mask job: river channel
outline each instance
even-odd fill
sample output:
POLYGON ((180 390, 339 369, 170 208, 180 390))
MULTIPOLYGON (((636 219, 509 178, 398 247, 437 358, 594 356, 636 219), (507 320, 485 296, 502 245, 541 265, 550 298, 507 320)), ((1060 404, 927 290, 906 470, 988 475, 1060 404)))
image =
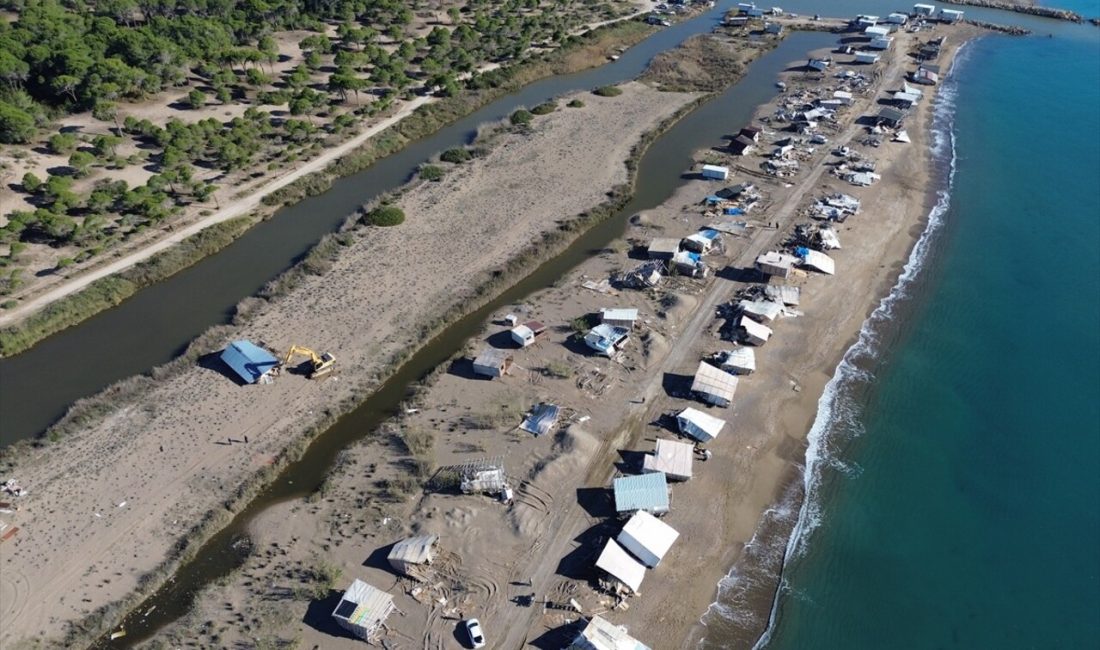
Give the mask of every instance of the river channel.
MULTIPOLYGON (((238 542, 248 534, 248 524, 270 506, 309 494, 319 487, 340 451, 374 432, 382 421, 394 414, 408 393, 410 386, 458 351, 469 337, 477 333, 489 314, 552 284, 594 253, 623 234, 629 216, 662 203, 683 182, 681 176, 688 167, 694 150, 718 144, 723 136, 749 121, 756 106, 774 97, 776 75, 790 63, 799 59, 808 51, 828 45, 836 39, 833 34, 800 32, 792 35, 752 64, 744 78, 730 89, 691 112, 651 145, 639 164, 635 196, 619 213, 588 230, 561 254, 542 265, 487 305, 452 324, 411 358, 366 401, 319 436, 300 459, 291 465, 226 527, 202 546, 195 558, 182 566, 173 580, 136 609, 123 625, 129 634, 121 640, 100 642, 102 648, 126 648, 152 636, 157 630, 187 612, 197 591, 229 572, 243 561, 238 542)), ((692 34, 709 30, 720 13, 711 12, 682 25, 694 24, 692 34)), ((596 76, 593 71, 584 84, 594 86, 609 82, 607 76, 596 76)), ((664 47, 675 47, 688 33, 663 40, 664 47)), ((636 77, 645 65, 630 67, 636 77)), ((645 62, 661 49, 649 50, 645 62)), ((569 83, 561 93, 576 86, 569 83)), ((537 101, 539 96, 519 104, 537 101)))

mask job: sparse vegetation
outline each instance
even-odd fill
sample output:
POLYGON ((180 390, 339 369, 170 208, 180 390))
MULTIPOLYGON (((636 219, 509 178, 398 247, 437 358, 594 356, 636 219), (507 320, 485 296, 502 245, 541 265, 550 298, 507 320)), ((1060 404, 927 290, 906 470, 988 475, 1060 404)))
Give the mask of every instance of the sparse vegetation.
POLYGON ((581 108, 585 106, 584 102, 579 99, 574 99, 568 102, 567 106, 571 108, 581 108))
POLYGON ((620 95, 623 93, 622 89, 616 86, 609 85, 607 86, 599 87, 593 91, 594 94, 601 97, 615 97, 620 95))
POLYGON ((439 156, 442 161, 454 164, 460 164, 469 161, 472 157, 470 151, 465 148, 453 148, 445 151, 439 156))
POLYGON ((436 182, 441 180, 445 174, 443 168, 437 165, 423 165, 419 171, 419 177, 425 180, 436 182))
POLYGON ((366 214, 365 221, 371 225, 382 227, 389 227, 399 225, 405 221, 405 214, 399 207, 391 205, 384 205, 376 208, 366 214))
POLYGON ((524 109, 520 109, 512 113, 509 119, 512 125, 519 126, 525 126, 531 123, 533 116, 531 112, 524 109))
POLYGON ((556 102, 552 101, 548 101, 532 108, 530 112, 535 115, 545 115, 554 112, 558 107, 556 102))
POLYGON ((542 373, 549 377, 563 379, 567 379, 573 376, 574 372, 572 367, 566 362, 558 360, 553 360, 548 362, 543 368, 542 373))

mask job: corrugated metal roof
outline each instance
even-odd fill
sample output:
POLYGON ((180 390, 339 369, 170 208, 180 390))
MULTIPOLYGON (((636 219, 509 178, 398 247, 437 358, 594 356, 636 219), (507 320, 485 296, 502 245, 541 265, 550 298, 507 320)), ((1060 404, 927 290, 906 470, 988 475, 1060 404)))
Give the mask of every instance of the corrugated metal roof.
POLYGON ((630 636, 625 627, 615 625, 599 616, 594 616, 570 647, 580 650, 652 650, 647 646, 630 636))
POLYGON ((392 564, 396 562, 400 563, 417 564, 430 563, 434 556, 434 545, 439 537, 435 535, 425 535, 405 539, 395 544, 386 558, 392 564))
POLYGON ((624 548, 633 552, 636 550, 640 553, 639 558, 645 561, 644 555, 651 555, 655 566, 669 550, 680 534, 670 526, 648 513, 640 511, 634 514, 624 527, 617 539, 624 548))
POLYGON ((227 346, 221 355, 221 359, 238 375, 247 383, 254 383, 278 364, 278 360, 269 352, 247 340, 241 340, 234 342, 227 346))
POLYGON ((349 624, 367 634, 375 630, 389 615, 394 609, 393 598, 390 594, 374 587, 356 578, 348 588, 333 614, 337 620, 349 624))
POLYGON ((542 403, 533 408, 527 418, 520 424, 520 428, 536 435, 543 435, 549 432, 556 422, 560 413, 560 409, 557 405, 546 403, 542 403))
POLYGON ((668 477, 686 480, 692 478, 692 472, 694 453, 694 448, 692 444, 663 439, 658 439, 653 453, 645 456, 643 460, 643 472, 663 472, 668 477))
POLYGON ((717 397, 726 401, 732 401, 739 380, 734 376, 701 360, 696 372, 691 390, 697 392, 717 397))
POLYGON ((601 310, 601 317, 603 322, 612 321, 634 321, 638 319, 639 310, 635 308, 606 308, 601 310))
POLYGON ((670 502, 667 481, 665 474, 660 472, 618 478, 613 481, 613 490, 617 512, 628 512, 638 510, 646 510, 652 512, 668 512, 670 502))
POLYGON ((697 439, 701 437, 690 429, 693 427, 710 439, 717 437, 727 423, 726 421, 693 408, 687 407, 677 415, 677 421, 681 432, 697 439))
POLYGON ((605 547, 597 560, 596 565, 637 593, 645 576, 646 567, 631 556, 614 540, 609 539, 605 547))

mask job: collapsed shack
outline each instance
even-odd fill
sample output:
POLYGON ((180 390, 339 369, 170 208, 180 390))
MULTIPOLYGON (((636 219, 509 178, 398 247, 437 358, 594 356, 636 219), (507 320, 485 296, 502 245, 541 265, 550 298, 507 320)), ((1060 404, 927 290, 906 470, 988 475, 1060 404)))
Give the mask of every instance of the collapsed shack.
POLYGON ((429 482, 429 488, 438 491, 452 490, 456 489, 465 494, 487 494, 499 496, 506 500, 510 498, 511 490, 508 483, 502 456, 497 456, 444 467, 438 470, 429 482))
POLYGON ((786 244, 792 248, 801 247, 811 248, 819 251, 840 249, 841 247, 836 231, 826 225, 808 224, 798 224, 786 244))
POLYGON ((773 301, 780 302, 788 306, 797 306, 800 302, 800 288, 792 285, 774 285, 770 284, 764 286, 764 290, 766 297, 773 301))
POLYGON ((600 324, 593 328, 585 335, 584 340, 586 345, 600 355, 613 358, 624 349, 629 339, 630 330, 605 324, 600 324))
POLYGON ((795 248, 796 255, 802 260, 802 266, 829 275, 834 275, 835 271, 835 263, 833 259, 821 252, 802 247, 795 248))
POLYGON ((428 567, 432 564, 435 554, 434 546, 438 539, 437 535, 425 535, 405 539, 395 544, 388 555, 387 560, 391 567, 399 574, 421 581, 428 579, 428 567))
POLYGON ((332 616, 336 623, 359 638, 374 644, 379 629, 384 626, 384 622, 396 608, 391 595, 356 578, 343 595, 332 616))
POLYGON ((545 435, 550 432, 557 423, 560 413, 560 407, 556 405, 548 403, 540 403, 534 407, 520 425, 521 429, 537 436, 545 435))
POLYGON ((788 278, 797 261, 797 257, 776 251, 769 251, 758 256, 755 261, 755 269, 764 275, 781 277, 785 279, 788 278))
POLYGON ((665 265, 659 261, 654 260, 642 264, 630 271, 625 272, 618 278, 618 282, 623 286, 628 288, 641 289, 650 288, 658 286, 663 278, 665 265))

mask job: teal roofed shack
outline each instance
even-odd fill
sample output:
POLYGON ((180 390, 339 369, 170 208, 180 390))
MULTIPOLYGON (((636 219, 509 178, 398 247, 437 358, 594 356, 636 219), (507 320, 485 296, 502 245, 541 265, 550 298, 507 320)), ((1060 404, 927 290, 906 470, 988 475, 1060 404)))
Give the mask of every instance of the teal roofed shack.
POLYGON ((617 478, 613 481, 613 488, 616 511, 621 514, 643 510, 655 515, 666 513, 670 510, 670 495, 666 475, 662 472, 654 472, 640 475, 617 478))
POLYGON ((278 364, 278 359, 266 350, 246 340, 232 342, 221 354, 222 361, 248 385, 260 381, 278 364))

